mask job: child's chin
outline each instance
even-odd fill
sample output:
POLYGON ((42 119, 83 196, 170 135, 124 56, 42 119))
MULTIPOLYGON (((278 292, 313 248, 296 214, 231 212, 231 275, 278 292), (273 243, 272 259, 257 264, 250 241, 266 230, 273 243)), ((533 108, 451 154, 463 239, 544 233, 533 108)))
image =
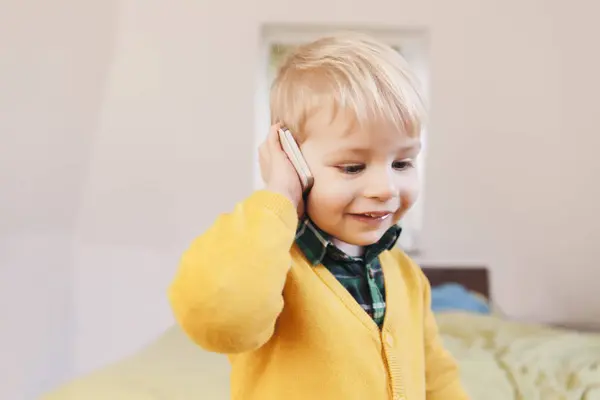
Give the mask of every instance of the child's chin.
POLYGON ((347 243, 352 244, 358 246, 368 246, 377 243, 381 238, 386 231, 380 232, 375 231, 373 232, 358 232, 347 238, 347 240, 343 240, 347 243))

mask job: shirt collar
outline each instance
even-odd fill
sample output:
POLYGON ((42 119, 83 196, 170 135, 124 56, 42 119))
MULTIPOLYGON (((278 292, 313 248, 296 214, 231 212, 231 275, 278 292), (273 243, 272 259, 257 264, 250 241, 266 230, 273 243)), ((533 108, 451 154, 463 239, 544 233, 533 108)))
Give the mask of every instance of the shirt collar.
POLYGON ((395 246, 402 230, 400 226, 394 225, 387 230, 378 242, 366 247, 365 252, 363 257, 353 257, 346 254, 336 247, 333 242, 331 236, 320 229, 308 218, 304 218, 299 222, 296 234, 295 241, 308 260, 313 266, 321 264, 326 255, 330 255, 332 258, 344 261, 362 261, 369 263, 380 255, 383 251, 391 249, 395 246))

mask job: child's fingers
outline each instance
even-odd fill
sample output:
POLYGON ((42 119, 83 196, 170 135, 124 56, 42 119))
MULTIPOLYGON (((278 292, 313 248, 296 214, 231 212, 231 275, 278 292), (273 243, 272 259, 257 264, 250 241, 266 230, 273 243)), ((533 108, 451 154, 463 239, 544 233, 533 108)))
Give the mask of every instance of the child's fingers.
POLYGON ((282 153, 283 151, 279 138, 279 134, 278 131, 280 127, 280 124, 274 124, 271 128, 269 135, 267 139, 267 143, 270 151, 271 151, 273 156, 275 156, 282 153))
POLYGON ((268 178, 268 173, 270 161, 268 157, 268 151, 266 145, 267 144, 263 142, 260 146, 259 149, 259 163, 262 179, 266 182, 268 178))

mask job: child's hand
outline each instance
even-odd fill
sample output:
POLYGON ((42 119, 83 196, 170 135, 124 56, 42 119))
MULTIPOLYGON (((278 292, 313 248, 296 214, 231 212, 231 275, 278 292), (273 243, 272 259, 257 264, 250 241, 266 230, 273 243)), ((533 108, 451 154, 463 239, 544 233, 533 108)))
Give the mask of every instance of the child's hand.
POLYGON ((279 124, 275 124, 271 128, 267 138, 259 148, 259 159, 262 177, 267 190, 282 194, 291 200, 299 211, 302 207, 302 188, 299 176, 281 146, 278 133, 279 124))

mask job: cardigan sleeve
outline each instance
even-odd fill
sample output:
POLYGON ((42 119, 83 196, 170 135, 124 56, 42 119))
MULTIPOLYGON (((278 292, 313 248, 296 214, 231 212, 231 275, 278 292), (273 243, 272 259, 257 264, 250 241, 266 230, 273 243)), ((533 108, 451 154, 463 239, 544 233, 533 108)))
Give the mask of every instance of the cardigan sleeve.
POLYGON ((290 248, 293 244, 298 220, 296 209, 290 200, 281 195, 266 191, 257 191, 236 206, 232 212, 221 215, 207 231, 196 239, 182 256, 178 270, 168 290, 169 301, 176 320, 186 334, 197 344, 205 350, 228 354, 240 353, 257 349, 269 340, 274 331, 276 321, 283 308, 283 290, 291 262, 290 248))
POLYGON ((437 324, 433 313, 431 309, 431 288, 428 280, 421 271, 421 276, 423 284, 424 304, 424 331, 426 379, 426 386, 427 400, 444 400, 448 399, 457 400, 468 400, 469 398, 462 385, 458 365, 451 355, 444 347, 439 333, 437 324))

